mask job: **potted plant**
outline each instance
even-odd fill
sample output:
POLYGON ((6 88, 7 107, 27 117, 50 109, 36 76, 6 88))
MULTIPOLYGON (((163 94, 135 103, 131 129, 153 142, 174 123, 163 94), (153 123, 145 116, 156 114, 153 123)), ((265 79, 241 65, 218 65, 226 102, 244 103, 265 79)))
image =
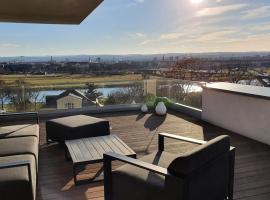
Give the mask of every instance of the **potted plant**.
POLYGON ((157 97, 155 100, 154 105, 156 114, 161 115, 165 115, 167 112, 167 108, 169 108, 172 103, 167 97, 157 97))
POLYGON ((145 97, 144 103, 143 104, 141 108, 141 110, 143 113, 147 113, 149 111, 154 109, 154 103, 156 96, 152 94, 147 94, 145 97))

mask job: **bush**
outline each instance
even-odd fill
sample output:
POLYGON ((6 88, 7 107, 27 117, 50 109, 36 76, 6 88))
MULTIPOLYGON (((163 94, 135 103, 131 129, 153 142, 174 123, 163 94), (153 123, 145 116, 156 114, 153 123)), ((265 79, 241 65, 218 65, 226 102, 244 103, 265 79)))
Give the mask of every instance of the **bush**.
POLYGON ((188 94, 185 98, 183 102, 183 104, 193 107, 201 109, 202 107, 202 93, 200 92, 192 92, 188 94))
POLYGON ((153 104, 156 98, 156 95, 149 93, 145 96, 145 102, 147 103, 152 102, 153 104))
POLYGON ((123 91, 115 91, 117 92, 110 93, 107 97, 104 103, 106 105, 124 104, 128 104, 132 102, 131 98, 130 98, 129 94, 128 94, 123 91))
POLYGON ((159 102, 164 102, 165 105, 168 109, 170 107, 172 103, 171 100, 166 97, 156 97, 154 103, 154 107, 156 107, 159 102))

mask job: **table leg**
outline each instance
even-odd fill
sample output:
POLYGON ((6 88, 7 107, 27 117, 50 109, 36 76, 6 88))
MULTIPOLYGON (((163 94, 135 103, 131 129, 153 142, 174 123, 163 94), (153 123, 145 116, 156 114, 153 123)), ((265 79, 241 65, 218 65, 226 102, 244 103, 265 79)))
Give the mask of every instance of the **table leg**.
POLYGON ((73 164, 73 176, 75 185, 79 184, 78 183, 77 179, 77 175, 76 164, 73 164))
POLYGON ((70 161, 71 159, 69 152, 67 147, 65 145, 65 160, 70 161))

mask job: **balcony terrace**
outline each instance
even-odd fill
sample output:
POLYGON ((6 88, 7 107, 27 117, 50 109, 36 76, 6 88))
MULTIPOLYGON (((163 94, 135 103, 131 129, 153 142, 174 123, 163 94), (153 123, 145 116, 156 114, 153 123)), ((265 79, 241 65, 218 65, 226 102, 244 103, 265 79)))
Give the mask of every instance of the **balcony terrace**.
MULTIPOLYGON (((236 154, 234 199, 245 200, 270 200, 270 146, 247 138, 210 124, 196 118, 175 111, 171 111, 164 117, 157 116, 153 114, 142 115, 139 111, 126 111, 124 112, 116 112, 92 114, 92 116, 108 119, 112 128, 111 132, 117 135, 133 149, 135 150, 139 157, 149 153, 157 149, 157 133, 166 132, 188 137, 199 139, 208 140, 217 136, 225 134, 231 136, 232 145, 236 147, 236 154)), ((89 184, 78 186, 74 186, 72 171, 72 163, 64 160, 64 149, 56 144, 46 144, 45 119, 41 119, 40 126, 40 151, 39 180, 37 192, 37 200, 56 200, 80 199, 99 200, 104 199, 103 186, 103 182, 89 184)), ((194 145, 182 142, 176 142, 172 140, 166 140, 166 150, 177 153, 182 152, 194 145)), ((99 169, 100 165, 96 164, 87 167, 80 175, 81 178, 85 178, 94 173, 99 169)))

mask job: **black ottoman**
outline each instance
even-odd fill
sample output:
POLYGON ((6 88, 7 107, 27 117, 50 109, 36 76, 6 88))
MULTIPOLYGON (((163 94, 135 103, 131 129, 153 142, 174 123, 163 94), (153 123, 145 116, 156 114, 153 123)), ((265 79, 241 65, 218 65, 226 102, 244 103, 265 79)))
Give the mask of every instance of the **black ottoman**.
POLYGON ((76 115, 74 116, 66 117, 50 120, 46 122, 47 143, 50 140, 62 143, 66 140, 78 139, 88 137, 92 137, 109 135, 110 134, 110 130, 109 121, 84 115, 76 115))

